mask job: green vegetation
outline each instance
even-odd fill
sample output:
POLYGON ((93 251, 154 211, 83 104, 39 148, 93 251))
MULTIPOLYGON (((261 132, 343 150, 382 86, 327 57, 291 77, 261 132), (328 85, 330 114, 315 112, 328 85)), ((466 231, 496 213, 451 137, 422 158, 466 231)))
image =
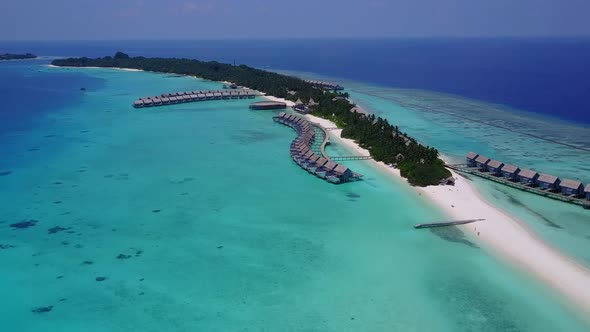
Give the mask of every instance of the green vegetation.
POLYGON ((0 54, 0 60, 11 60, 28 59, 32 59, 37 58, 37 56, 33 54, 29 53, 23 54, 14 54, 7 53, 3 54, 0 54))
POLYGON ((87 66, 131 68, 157 72, 191 75, 215 81, 228 81, 278 97, 286 98, 294 101, 300 98, 304 103, 313 98, 317 105, 313 107, 313 114, 333 121, 343 129, 342 136, 356 140, 362 147, 369 150, 375 160, 398 165, 402 174, 412 185, 423 186, 435 184, 452 175, 444 166, 443 161, 438 158, 438 151, 433 148, 421 145, 384 119, 351 111, 354 106, 347 99, 335 97, 348 97, 348 94, 318 89, 298 78, 270 72, 242 65, 238 66, 216 62, 204 62, 191 59, 130 57, 124 53, 119 52, 113 57, 109 56, 95 59, 85 58, 75 58, 54 60, 52 64, 58 66, 89 67, 87 66))

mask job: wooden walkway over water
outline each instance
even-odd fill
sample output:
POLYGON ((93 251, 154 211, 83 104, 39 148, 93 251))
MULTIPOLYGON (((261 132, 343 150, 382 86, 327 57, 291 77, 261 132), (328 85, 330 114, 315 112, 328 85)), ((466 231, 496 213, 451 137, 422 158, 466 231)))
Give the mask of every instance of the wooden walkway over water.
POLYGON ((330 158, 333 160, 337 161, 356 160, 371 160, 374 158, 371 156, 331 156, 330 158))
POLYGON ((533 187, 498 176, 493 175, 488 172, 483 172, 474 167, 469 167, 465 164, 447 164, 446 167, 455 171, 476 176, 498 183, 517 189, 538 195, 568 203, 579 205, 587 209, 590 209, 590 202, 583 198, 580 198, 564 195, 560 193, 541 189, 538 187, 533 187))
POLYGON ((467 224, 479 221, 483 221, 486 219, 468 219, 470 220, 449 221, 442 222, 428 223, 423 223, 417 224, 413 227, 417 229, 425 228, 429 228, 440 227, 451 226, 467 224))

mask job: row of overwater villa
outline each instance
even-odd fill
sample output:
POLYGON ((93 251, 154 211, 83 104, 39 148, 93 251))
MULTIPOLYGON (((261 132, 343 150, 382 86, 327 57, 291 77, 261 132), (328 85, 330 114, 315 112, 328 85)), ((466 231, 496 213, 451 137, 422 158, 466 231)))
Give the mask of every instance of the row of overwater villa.
POLYGON ((344 87, 336 83, 323 81, 315 80, 308 80, 304 81, 312 85, 317 88, 325 89, 330 90, 342 90, 345 88, 344 87))
POLYGON ((584 187, 581 181, 568 179, 560 179, 559 177, 534 171, 527 169, 522 169, 517 166, 504 163, 473 152, 469 152, 466 157, 467 167, 475 169, 479 172, 488 174, 491 176, 498 178, 530 188, 535 188, 537 190, 573 198, 584 198, 590 201, 590 183, 584 187))
POLYGON ((148 97, 144 97, 134 101, 133 106, 137 108, 168 105, 182 103, 202 101, 213 100, 222 100, 239 99, 254 98, 259 94, 253 90, 230 90, 232 91, 224 90, 203 90, 201 91, 191 91, 168 93, 164 93, 159 96, 148 97))
POLYGON ((313 151, 312 147, 316 134, 313 126, 309 121, 297 116, 281 112, 279 115, 273 118, 274 121, 291 127, 297 132, 298 136, 292 143, 290 148, 290 152, 293 159, 298 165, 310 173, 335 184, 346 182, 360 178, 359 174, 354 173, 344 165, 336 163, 323 153, 323 147, 326 143, 322 144, 322 152, 319 154, 313 151))

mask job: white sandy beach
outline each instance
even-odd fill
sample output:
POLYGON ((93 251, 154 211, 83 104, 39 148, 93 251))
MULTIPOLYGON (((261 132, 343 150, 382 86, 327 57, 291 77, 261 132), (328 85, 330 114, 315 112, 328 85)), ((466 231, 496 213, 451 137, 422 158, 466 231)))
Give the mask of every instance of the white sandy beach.
POLYGON ((264 98, 265 98, 271 101, 282 102, 286 104, 288 106, 286 107, 291 107, 295 105, 296 104, 292 101, 287 100, 283 98, 279 98, 272 96, 268 96, 263 94, 264 98))
POLYGON ((144 70, 129 68, 109 67, 82 67, 62 66, 57 66, 50 64, 45 66, 52 68, 66 68, 85 69, 111 69, 124 71, 133 72, 141 72, 144 70))
MULTIPOLYGON (((487 220, 459 226, 472 240, 520 269, 533 275, 549 285, 576 305, 581 310, 590 315, 590 270, 583 266, 546 244, 527 228, 523 222, 498 209, 493 207, 481 198, 476 189, 463 177, 453 172, 453 176, 456 180, 455 186, 431 186, 424 188, 417 187, 414 189, 444 211, 453 220, 477 219, 481 218, 487 220)), ((360 147, 352 140, 341 137, 341 130, 330 130, 330 137, 331 141, 342 144, 361 155, 369 155, 368 151, 360 147)), ((408 183, 401 176, 399 170, 388 166, 382 162, 370 161, 376 166, 393 175, 403 182, 408 183)), ((327 128, 336 127, 333 122, 310 115, 305 115, 309 120, 327 128)))

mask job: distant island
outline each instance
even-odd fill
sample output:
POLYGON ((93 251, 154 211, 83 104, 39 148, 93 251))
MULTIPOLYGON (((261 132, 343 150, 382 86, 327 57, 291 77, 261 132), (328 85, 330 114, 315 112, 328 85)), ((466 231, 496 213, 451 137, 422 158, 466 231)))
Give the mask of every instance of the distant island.
POLYGON ((29 59, 33 59, 37 58, 37 56, 33 54, 29 53, 23 54, 16 54, 7 53, 3 54, 0 54, 0 60, 12 60, 29 59))
POLYGON ((235 66, 214 61, 206 62, 190 59, 131 57, 124 53, 118 51, 115 55, 93 59, 85 57, 79 58, 57 59, 51 62, 53 66, 85 67, 126 68, 165 73, 194 76, 215 81, 226 81, 260 91, 273 96, 294 101, 299 100, 312 105, 311 114, 330 120, 343 129, 342 136, 357 141, 360 146, 368 150, 375 160, 397 165, 403 177, 407 178, 410 184, 418 186, 437 185, 451 176, 435 148, 422 145, 383 118, 354 111, 355 105, 348 100, 348 94, 319 88, 299 78, 258 69, 243 65, 235 66))

